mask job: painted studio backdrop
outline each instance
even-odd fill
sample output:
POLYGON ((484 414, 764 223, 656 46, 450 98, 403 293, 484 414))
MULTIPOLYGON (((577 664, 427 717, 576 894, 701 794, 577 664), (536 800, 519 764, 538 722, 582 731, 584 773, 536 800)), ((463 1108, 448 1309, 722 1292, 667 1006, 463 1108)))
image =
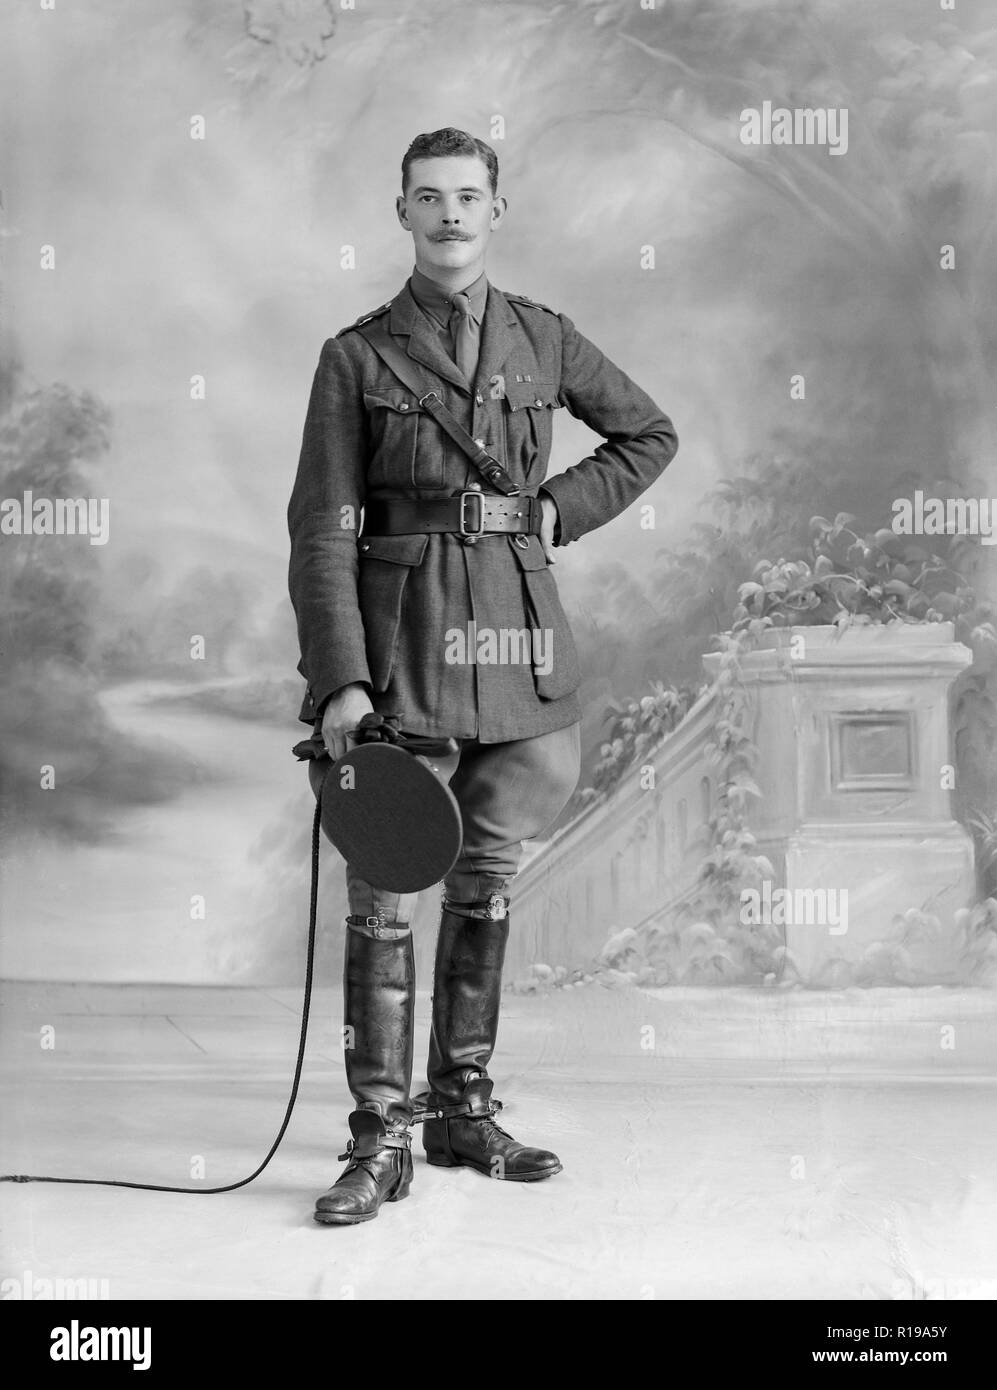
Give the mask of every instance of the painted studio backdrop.
MULTIPOLYGON (((838 0, 803 5, 771 0, 359 0, 88 4, 10 7, 3 20, 3 338, 0 381, 0 714, 2 974, 24 980, 293 984, 303 969, 312 795, 290 745, 304 735, 284 522, 313 371, 324 339, 399 291, 412 266, 411 241, 394 219, 401 155, 415 134, 452 123, 493 144, 510 210, 488 261, 491 281, 564 311, 672 415, 680 454, 638 506, 559 556, 556 575, 583 662, 584 764, 577 795, 523 869, 510 960, 514 988, 543 992, 590 980, 618 986, 980 984, 990 979, 997 918, 994 549, 997 39, 984 5, 838 0), (55 534, 58 499, 87 499, 86 534, 55 534)), ((341 861, 325 847, 320 972, 337 973, 346 908, 341 861)), ((593 437, 563 410, 555 416, 554 472, 587 454, 593 437)), ((436 917, 431 891, 419 907, 423 928, 436 917)))

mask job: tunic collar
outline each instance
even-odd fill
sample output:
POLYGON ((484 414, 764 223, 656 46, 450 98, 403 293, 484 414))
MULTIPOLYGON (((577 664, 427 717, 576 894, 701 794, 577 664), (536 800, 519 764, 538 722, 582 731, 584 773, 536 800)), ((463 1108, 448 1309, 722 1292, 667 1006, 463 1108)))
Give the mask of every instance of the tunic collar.
MULTIPOLYGON (((421 308, 443 327, 448 326, 452 308, 453 292, 445 289, 414 266, 410 282, 412 295, 421 308)), ((479 324, 483 321, 488 291, 487 275, 483 272, 474 282, 460 291, 468 296, 472 318, 479 324)))

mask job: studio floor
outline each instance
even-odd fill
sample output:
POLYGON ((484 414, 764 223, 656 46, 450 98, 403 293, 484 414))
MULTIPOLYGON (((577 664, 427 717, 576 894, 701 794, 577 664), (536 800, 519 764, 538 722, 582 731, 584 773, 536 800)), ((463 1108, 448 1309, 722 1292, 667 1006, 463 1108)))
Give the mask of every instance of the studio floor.
MULTIPOLYGON (((234 1299, 862 1299, 997 1298, 997 995, 983 990, 851 990, 832 993, 731 990, 613 991, 594 985, 547 995, 506 995, 494 1074, 510 1132, 559 1151, 565 1171, 545 1183, 513 1184, 425 1165, 418 1139, 412 1195, 364 1226, 327 1228, 312 1221, 313 1200, 339 1173, 350 1105, 339 1042, 339 990, 317 989, 303 1083, 290 1129, 271 1167, 249 1187, 226 1195, 177 1195, 78 1186, 2 1185, 2 1277, 26 1288, 41 1279, 106 1280, 110 1298, 201 1300, 234 1299)), ((298 990, 8 983, 2 995, 3 1118, 0 1170, 208 1186, 236 1181, 255 1167, 271 1143, 284 1111, 295 1054, 300 998, 298 990)), ((415 1086, 422 1087, 429 1000, 420 997, 415 1086)))

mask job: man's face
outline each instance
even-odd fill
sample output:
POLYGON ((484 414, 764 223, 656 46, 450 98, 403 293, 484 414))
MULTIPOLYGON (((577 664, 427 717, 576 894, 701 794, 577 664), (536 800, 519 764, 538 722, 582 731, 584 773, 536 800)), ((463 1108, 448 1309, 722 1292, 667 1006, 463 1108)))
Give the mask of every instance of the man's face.
POLYGON ((406 192, 397 198, 396 208, 401 225, 412 233, 417 267, 431 277, 434 271, 452 272, 466 269, 480 274, 491 232, 502 222, 506 199, 492 196, 487 167, 480 158, 467 156, 443 156, 417 160, 409 166, 406 192))

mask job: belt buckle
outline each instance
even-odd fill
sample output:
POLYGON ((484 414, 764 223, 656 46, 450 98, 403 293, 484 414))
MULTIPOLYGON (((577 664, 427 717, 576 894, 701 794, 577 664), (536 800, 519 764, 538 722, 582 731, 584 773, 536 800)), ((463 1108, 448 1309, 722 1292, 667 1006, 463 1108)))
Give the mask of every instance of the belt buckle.
POLYGON ((460 493, 459 519, 460 535, 465 536, 478 536, 484 534, 483 496, 479 491, 465 490, 460 493), (468 529, 466 522, 466 507, 468 499, 472 499, 478 503, 477 524, 474 529, 468 529))

